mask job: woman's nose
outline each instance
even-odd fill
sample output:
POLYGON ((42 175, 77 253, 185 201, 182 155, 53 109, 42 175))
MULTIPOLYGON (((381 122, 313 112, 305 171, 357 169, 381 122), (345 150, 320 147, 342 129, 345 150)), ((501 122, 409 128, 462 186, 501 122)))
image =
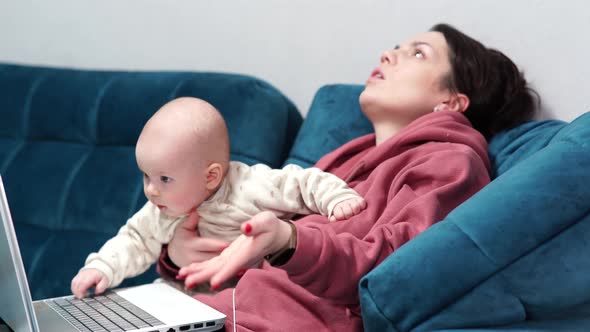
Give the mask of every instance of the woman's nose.
POLYGON ((395 55, 394 55, 392 50, 388 50, 383 52, 380 58, 380 62, 383 63, 390 64, 388 63, 393 63, 395 59, 394 60, 395 55))

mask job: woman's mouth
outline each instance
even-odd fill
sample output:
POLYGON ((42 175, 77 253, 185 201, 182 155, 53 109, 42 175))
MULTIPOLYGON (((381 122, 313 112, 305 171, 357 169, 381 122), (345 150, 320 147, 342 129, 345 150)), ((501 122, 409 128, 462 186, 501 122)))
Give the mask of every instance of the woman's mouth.
POLYGON ((375 68, 377 69, 373 70, 368 80, 368 81, 377 80, 382 80, 385 78, 383 74, 379 68, 375 68))
POLYGON ((377 68, 371 73, 371 77, 375 77, 380 79, 384 79, 384 76, 382 72, 379 68, 377 68))

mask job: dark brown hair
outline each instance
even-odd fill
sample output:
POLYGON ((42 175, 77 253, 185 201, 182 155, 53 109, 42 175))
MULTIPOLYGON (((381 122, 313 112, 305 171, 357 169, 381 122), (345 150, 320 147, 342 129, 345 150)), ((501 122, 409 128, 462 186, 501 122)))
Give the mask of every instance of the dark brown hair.
POLYGON ((470 98, 470 104, 464 114, 470 121, 475 129, 479 131, 488 139, 500 131, 514 127, 532 118, 540 102, 538 94, 528 86, 523 74, 511 60, 500 51, 486 47, 482 44, 451 26, 446 24, 437 24, 430 30, 442 33, 448 45, 451 71, 443 80, 442 85, 451 91, 465 94, 470 98))

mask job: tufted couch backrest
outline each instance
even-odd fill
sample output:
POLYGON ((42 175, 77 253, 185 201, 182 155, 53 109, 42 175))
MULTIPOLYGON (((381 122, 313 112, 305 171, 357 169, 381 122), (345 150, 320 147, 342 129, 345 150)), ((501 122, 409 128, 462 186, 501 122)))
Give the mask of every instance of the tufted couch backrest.
POLYGON ((317 92, 313 100, 309 111, 290 152, 286 163, 295 163, 305 167, 313 166, 321 157, 353 139, 372 132, 372 126, 360 109, 358 98, 364 87, 359 85, 345 84, 332 84, 321 87, 317 92))

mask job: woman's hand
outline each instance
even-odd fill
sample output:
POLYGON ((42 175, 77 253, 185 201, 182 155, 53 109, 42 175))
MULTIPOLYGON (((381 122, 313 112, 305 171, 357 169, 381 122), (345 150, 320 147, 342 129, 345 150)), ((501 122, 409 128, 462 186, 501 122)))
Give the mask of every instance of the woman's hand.
POLYGON ((207 260, 220 254, 220 252, 228 246, 229 242, 221 240, 209 238, 201 238, 198 233, 197 228, 199 220, 199 216, 194 210, 181 225, 176 228, 174 235, 168 245, 168 256, 173 263, 180 267, 185 266, 194 262, 202 262, 207 260))
POLYGON ((222 283, 235 276, 242 270, 250 267, 263 260, 264 256, 278 251, 286 245, 291 236, 292 228, 288 223, 278 219, 275 215, 270 212, 263 212, 256 215, 248 221, 242 224, 241 228, 242 234, 235 240, 220 255, 206 261, 199 263, 193 263, 180 269, 177 279, 185 279, 185 286, 190 289, 199 284, 210 281, 212 291, 217 289, 222 283))

